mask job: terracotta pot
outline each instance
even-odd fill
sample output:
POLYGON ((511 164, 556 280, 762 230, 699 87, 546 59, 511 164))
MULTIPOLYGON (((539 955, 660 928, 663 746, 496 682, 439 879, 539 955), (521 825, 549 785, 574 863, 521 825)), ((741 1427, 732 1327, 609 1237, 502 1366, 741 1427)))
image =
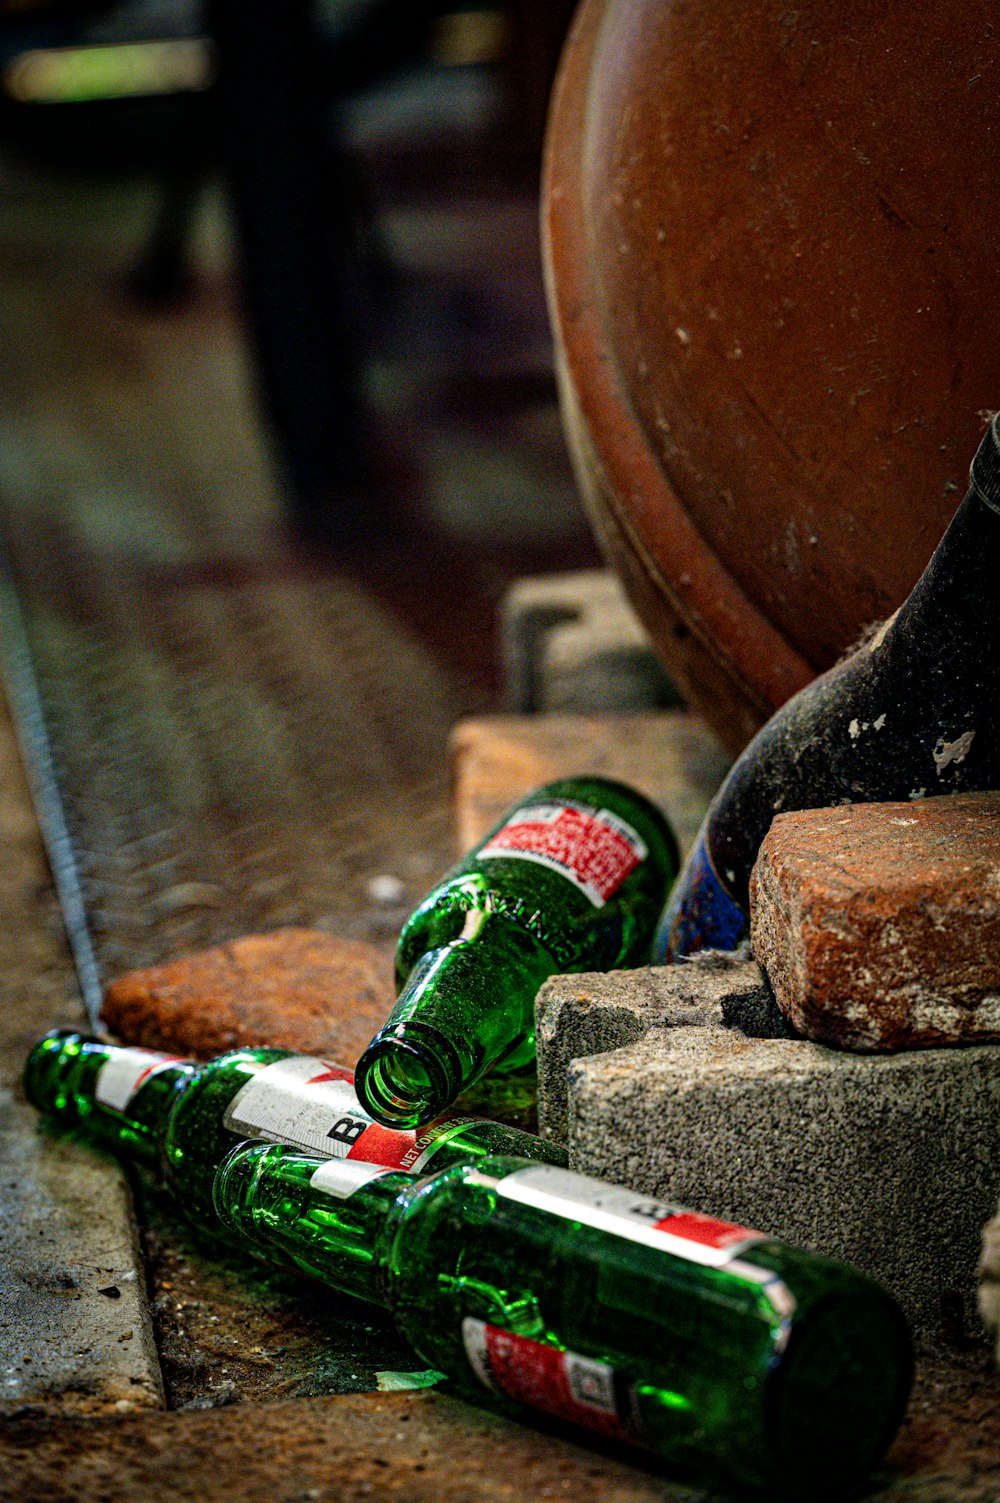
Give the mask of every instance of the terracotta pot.
POLYGON ((549 122, 543 210, 546 268, 567 433, 592 522, 673 675, 734 751, 785 699, 903 601, 966 489, 968 466, 989 412, 1000 403, 1000 343, 991 310, 997 273, 1000 83, 994 7, 982 0, 933 5, 864 0, 789 8, 761 0, 583 0, 563 58, 549 122))

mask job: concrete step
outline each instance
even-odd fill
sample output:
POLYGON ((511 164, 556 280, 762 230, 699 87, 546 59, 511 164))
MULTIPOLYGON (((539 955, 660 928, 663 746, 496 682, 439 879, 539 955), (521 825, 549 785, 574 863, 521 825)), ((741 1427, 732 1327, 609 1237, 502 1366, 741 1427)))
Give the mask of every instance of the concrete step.
POLYGON ((975 1285, 984 1224, 996 1210, 997 1174, 994 1152, 1000 1045, 913 1050, 878 1057, 831 1049, 800 1038, 753 1035, 781 1031, 777 1010, 760 1012, 762 972, 737 956, 717 969, 704 959, 630 972, 551 978, 538 1000, 539 1118, 544 1132, 567 1143, 573 1169, 745 1225, 852 1264, 876 1278, 897 1297, 917 1335, 958 1345, 983 1336, 975 1285))
POLYGON ((605 714, 635 713, 681 704, 681 697, 656 654, 617 577, 610 569, 594 569, 531 577, 515 581, 501 602, 501 642, 507 707, 514 712, 605 714))
POLYGON ((50 1026, 87 1026, 9 722, 0 698, 0 915, 0 1244, 0 1410, 7 1412, 35 1406, 65 1414, 97 1415, 163 1405, 163 1391, 130 1190, 121 1166, 71 1140, 46 1132, 23 1097, 19 1077, 29 1046, 50 1026))

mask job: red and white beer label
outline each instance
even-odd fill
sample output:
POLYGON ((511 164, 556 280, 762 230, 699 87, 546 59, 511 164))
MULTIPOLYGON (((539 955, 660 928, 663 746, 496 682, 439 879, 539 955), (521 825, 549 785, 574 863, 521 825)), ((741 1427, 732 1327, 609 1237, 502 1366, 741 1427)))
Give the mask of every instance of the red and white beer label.
MULTIPOLYGON (((513 1172, 496 1183, 497 1193, 504 1198, 661 1250, 690 1261, 712 1267, 726 1267, 757 1242, 767 1239, 766 1234, 642 1195, 630 1190, 551 1166, 539 1165, 513 1172)), ((773 1276, 761 1269, 762 1280, 773 1276)))
POLYGON ((133 1097, 149 1078, 171 1065, 188 1062, 181 1056, 171 1055, 139 1048, 121 1048, 105 1061, 98 1072, 95 1084, 95 1098, 98 1103, 123 1113, 133 1097))
POLYGON ((418 1131, 388 1129, 374 1122, 370 1123, 347 1155, 352 1159, 364 1159, 389 1167, 413 1173, 419 1173, 433 1157, 437 1150, 467 1124, 478 1119, 471 1117, 450 1116, 435 1120, 418 1131))
POLYGON ((646 843, 629 824, 605 808, 598 811, 567 801, 533 803, 515 811, 479 851, 480 858, 513 857, 541 864, 569 879, 597 907, 601 907, 648 854, 646 843))
POLYGON ((446 1139, 474 1118, 463 1117, 442 1118, 417 1131, 390 1130, 376 1123, 361 1105, 355 1092, 353 1071, 327 1061, 307 1056, 291 1056, 260 1068, 233 1097, 227 1109, 223 1124, 243 1138, 258 1138, 290 1144, 325 1157, 372 1163, 418 1173, 446 1139))
POLYGON ((627 1405, 629 1388, 617 1384, 615 1370, 605 1363, 527 1338, 470 1317, 462 1322, 463 1343, 472 1372, 485 1387, 524 1404, 619 1440, 634 1443, 636 1439, 619 1410, 619 1386, 627 1405))

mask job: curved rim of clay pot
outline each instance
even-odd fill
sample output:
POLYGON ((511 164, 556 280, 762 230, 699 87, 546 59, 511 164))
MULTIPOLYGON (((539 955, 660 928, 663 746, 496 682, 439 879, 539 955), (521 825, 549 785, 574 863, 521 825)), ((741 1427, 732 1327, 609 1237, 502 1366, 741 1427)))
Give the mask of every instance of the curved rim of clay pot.
POLYGON ((815 676, 815 670, 783 637, 747 597, 692 522, 653 453, 627 396, 610 334, 602 321, 589 263, 584 173, 589 80, 599 52, 601 27, 609 6, 608 0, 583 0, 566 44, 550 106, 542 184, 542 245, 546 288, 568 429, 582 422, 587 448, 600 459, 600 496, 620 545, 634 553, 666 609, 694 638, 713 664, 708 679, 718 686, 720 674, 733 695, 733 705, 707 703, 692 670, 692 653, 685 669, 666 659, 688 696, 732 746, 732 708, 739 706, 738 720, 757 726, 815 676), (671 559, 669 576, 659 560, 671 559))

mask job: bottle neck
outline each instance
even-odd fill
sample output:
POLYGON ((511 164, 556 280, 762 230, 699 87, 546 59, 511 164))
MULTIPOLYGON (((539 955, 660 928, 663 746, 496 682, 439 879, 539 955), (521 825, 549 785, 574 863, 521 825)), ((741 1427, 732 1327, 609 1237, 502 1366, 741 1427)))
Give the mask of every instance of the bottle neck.
POLYGON ((413 1175, 343 1158, 323 1161, 277 1144, 243 1144, 232 1151, 217 1171, 212 1192, 216 1211, 224 1227, 276 1264, 321 1280, 354 1297, 384 1306, 388 1237, 395 1219, 393 1212, 398 1195, 414 1183, 413 1175))
POLYGON ((24 1080, 27 1096, 38 1109, 68 1125, 79 1126, 99 1142, 141 1163, 157 1164, 169 1116, 178 1096, 198 1071, 196 1063, 158 1052, 112 1045, 67 1029, 49 1035, 36 1045, 27 1059, 24 1080))
POLYGON ((362 1105, 378 1121, 393 1128, 416 1128, 442 1114, 461 1092, 499 1062, 528 1063, 534 1051, 534 1000, 540 986, 556 969, 556 962, 538 940, 502 915, 472 911, 460 940, 428 951, 417 961, 384 1028, 375 1036, 356 1066, 355 1087, 362 1105))

